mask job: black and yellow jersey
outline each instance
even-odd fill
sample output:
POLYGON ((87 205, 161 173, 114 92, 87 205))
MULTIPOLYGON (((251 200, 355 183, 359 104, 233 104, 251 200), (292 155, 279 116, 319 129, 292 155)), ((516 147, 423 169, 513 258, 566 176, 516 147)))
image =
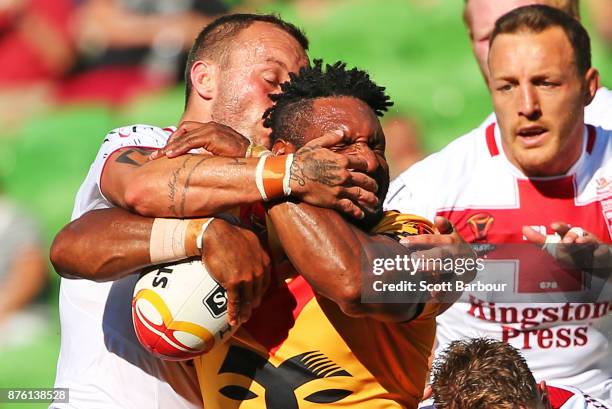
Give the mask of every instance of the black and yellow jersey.
MULTIPOLYGON (((301 276, 297 277, 268 290, 261 305, 229 341, 196 360, 196 367, 206 409, 273 409, 350 408, 384 409, 389 408, 416 408, 422 395, 427 374, 429 357, 434 343, 436 307, 427 305, 418 317, 406 323, 388 323, 369 318, 353 318, 344 314, 335 303, 314 294, 308 283, 301 276)), ((433 226, 427 220, 389 211, 372 232, 397 236, 433 232, 433 226)))

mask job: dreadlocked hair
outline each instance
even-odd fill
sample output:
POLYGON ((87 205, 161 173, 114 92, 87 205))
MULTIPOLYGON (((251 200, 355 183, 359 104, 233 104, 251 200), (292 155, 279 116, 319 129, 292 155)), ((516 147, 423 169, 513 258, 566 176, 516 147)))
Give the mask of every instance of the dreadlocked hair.
POLYGON ((356 68, 346 69, 346 63, 338 61, 332 65, 326 64, 324 70, 322 60, 317 59, 312 66, 302 67, 298 73, 289 73, 290 80, 281 84, 281 93, 269 95, 275 104, 264 112, 264 126, 272 129, 271 137, 273 141, 283 136, 290 135, 296 136, 302 134, 303 121, 309 118, 314 99, 329 97, 352 97, 360 100, 367 104, 377 116, 382 116, 393 103, 385 92, 385 88, 379 86, 371 80, 367 72, 356 68))

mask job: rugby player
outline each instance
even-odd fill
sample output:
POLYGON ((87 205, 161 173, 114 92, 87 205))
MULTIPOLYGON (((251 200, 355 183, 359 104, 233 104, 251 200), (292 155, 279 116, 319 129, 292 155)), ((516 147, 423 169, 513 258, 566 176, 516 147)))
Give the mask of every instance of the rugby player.
POLYGON ((475 338, 452 342, 434 362, 432 381, 433 400, 437 409, 512 409, 516 408, 527 409, 605 409, 610 407, 603 402, 591 397, 575 388, 566 386, 557 386, 543 381, 537 383, 524 358, 517 349, 506 343, 487 338, 475 338))
MULTIPOLYGON (((578 387, 593 396, 606 400, 612 400, 612 358, 610 343, 596 325, 609 317, 612 302, 609 298, 595 304, 591 289, 582 285, 590 278, 584 274, 593 264, 585 263, 575 270, 553 262, 548 254, 529 242, 543 243, 547 237, 560 232, 563 244, 590 243, 597 251, 610 242, 612 226, 608 211, 612 173, 610 132, 584 123, 584 109, 595 96, 599 84, 597 71, 591 67, 589 37, 579 22, 557 9, 539 5, 517 8, 498 20, 490 40, 489 63, 489 84, 498 121, 475 130, 451 143, 448 147, 412 167, 391 184, 386 206, 427 217, 446 216, 470 243, 525 243, 519 249, 501 246, 489 254, 504 271, 503 277, 515 291, 512 295, 517 302, 496 302, 496 296, 486 301, 473 295, 463 303, 457 303, 438 318, 437 340, 442 349, 455 339, 485 335, 511 343, 521 351, 537 379, 544 379, 578 387), (551 303, 548 294, 574 294, 576 303, 551 303), (536 226, 540 234, 524 226, 536 226), (581 228, 570 230, 568 225, 581 228)), ((609 254, 608 245, 603 247, 602 258, 609 254)), ((595 250, 586 256, 600 256, 595 250)))
MULTIPOLYGON (((483 0, 465 0, 463 19, 469 34, 472 50, 487 86, 489 82, 489 68, 487 63, 489 51, 489 41, 496 20, 503 15, 516 8, 527 5, 540 4, 546 5, 560 9, 576 19, 580 20, 579 0, 499 0, 495 1, 483 0)), ((593 101, 585 109, 585 122, 606 129, 612 129, 612 117, 609 113, 612 108, 612 91, 600 85, 593 101)), ((482 126, 487 126, 496 121, 494 111, 483 121, 482 126)))
MULTIPOLYGON (((381 218, 379 211, 351 224, 337 212, 303 203, 285 201, 268 206, 272 228, 267 229, 273 260, 291 260, 277 271, 277 278, 250 320, 227 343, 196 360, 205 408, 244 407, 286 409, 314 407, 324 404, 328 407, 416 408, 426 377, 429 353, 426 349, 432 345, 438 304, 430 302, 411 304, 361 303, 363 275, 371 272, 371 259, 406 252, 397 241, 403 236, 418 233, 415 226, 427 227, 420 219, 392 213, 381 218), (360 229, 371 229, 376 235, 366 233, 360 229)), ((388 181, 388 169, 384 156, 384 136, 377 116, 385 110, 385 96, 363 71, 345 69, 343 64, 328 65, 325 72, 317 61, 313 67, 304 68, 282 87, 283 92, 273 97, 275 104, 267 113, 267 124, 272 127, 273 153, 278 156, 294 152, 319 135, 338 129, 343 131, 344 138, 331 148, 337 152, 367 158, 370 173, 377 180, 379 197, 385 197, 388 181)))

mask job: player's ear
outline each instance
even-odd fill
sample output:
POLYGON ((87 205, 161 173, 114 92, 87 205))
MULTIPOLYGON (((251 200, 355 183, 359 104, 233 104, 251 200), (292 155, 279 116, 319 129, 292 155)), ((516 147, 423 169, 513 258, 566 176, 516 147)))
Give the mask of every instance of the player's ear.
POLYGON ((272 152, 276 155, 283 155, 293 153, 295 153, 297 149, 293 143, 286 141, 282 139, 277 139, 274 143, 272 147, 272 152))
POLYGON ((209 100, 215 97, 217 88, 217 78, 219 71, 217 65, 209 61, 203 60, 198 60, 193 65, 190 72, 190 76, 192 84, 192 88, 202 99, 209 100))
POLYGON ((584 78, 585 80, 585 106, 589 104, 594 98, 596 93, 600 86, 600 78, 598 70, 592 67, 587 71, 584 78))

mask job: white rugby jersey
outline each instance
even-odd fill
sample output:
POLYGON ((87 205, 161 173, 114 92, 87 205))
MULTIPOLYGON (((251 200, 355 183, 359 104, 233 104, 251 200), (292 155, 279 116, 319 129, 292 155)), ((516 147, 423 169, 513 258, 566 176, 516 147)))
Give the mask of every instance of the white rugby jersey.
MULTIPOLYGON (((566 386, 556 386, 551 384, 547 384, 547 389, 550 403, 552 409, 612 409, 612 407, 599 400, 592 397, 575 388, 566 386)), ((433 399, 429 399, 423 402, 419 405, 419 409, 435 409, 435 405, 433 403, 433 399)))
MULTIPOLYGON (((70 388, 70 404, 51 403, 51 408, 97 409, 102 408, 117 409, 170 408, 191 409, 202 408, 201 396, 194 368, 185 362, 172 362, 159 360, 142 348, 134 333, 131 311, 132 294, 137 275, 133 274, 113 282, 98 283, 94 281, 61 279, 60 299, 61 345, 57 368, 55 387, 70 388)), ((160 128, 144 125, 134 125, 113 130, 106 136, 85 180, 78 191, 72 217, 73 221, 90 210, 108 208, 113 206, 100 192, 100 179, 106 159, 119 148, 131 146, 159 148, 164 146, 174 128, 160 128)))
POLYGON ((573 387, 547 384, 548 397, 551 404, 551 409, 611 409, 612 407, 602 401, 592 397, 573 387))
MULTIPOLYGON (((612 90, 608 89, 604 87, 600 87, 597 91, 595 97, 585 109, 585 123, 593 125, 597 127, 601 127, 607 130, 612 130, 612 90)), ((480 126, 486 126, 496 121, 495 113, 493 111, 480 126)))
POLYGON ((449 218, 459 232, 469 243, 497 243, 485 260, 486 269, 478 274, 476 281, 505 283, 514 297, 511 303, 498 302, 494 296, 478 293, 464 294, 463 301, 454 305, 438 318, 438 352, 452 341, 460 338, 488 336, 506 341, 518 348, 525 357, 537 380, 543 379, 577 387, 596 397, 612 401, 612 359, 610 335, 601 330, 602 323, 611 322, 612 296, 600 293, 603 284, 580 272, 564 268, 535 246, 528 243, 522 235, 522 226, 529 225, 549 235, 551 222, 562 221, 592 232, 605 242, 611 243, 612 211, 612 132, 585 125, 581 157, 563 177, 527 179, 504 155, 497 126, 493 124, 477 129, 451 143, 443 150, 414 165, 391 183, 384 207, 429 218, 439 215, 449 218), (600 295, 591 302, 583 302, 585 295, 600 295), (572 303, 561 301, 560 295, 567 296, 572 303))

